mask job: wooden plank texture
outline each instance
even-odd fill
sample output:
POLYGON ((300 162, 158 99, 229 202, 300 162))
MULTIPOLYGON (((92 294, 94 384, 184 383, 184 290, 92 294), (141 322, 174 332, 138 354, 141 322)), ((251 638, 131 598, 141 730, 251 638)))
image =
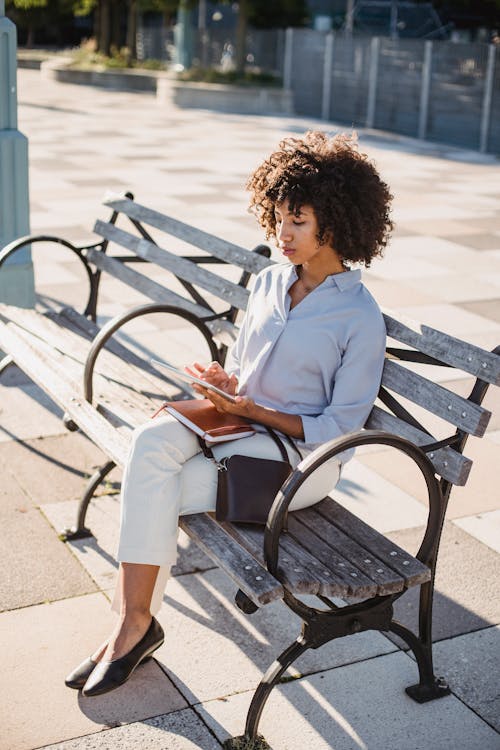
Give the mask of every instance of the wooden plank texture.
POLYGON ((288 515, 288 530, 291 537, 299 544, 321 560, 329 572, 330 584, 329 596, 353 596, 366 597, 375 596, 377 592, 377 584, 365 575, 341 554, 341 550, 332 548, 321 539, 314 531, 300 522, 301 510, 288 515), (353 577, 353 573, 358 574, 353 577))
MULTIPOLYGON (((421 446, 434 442, 434 438, 401 420, 377 406, 374 406, 364 426, 369 429, 382 430, 397 435, 421 446)), ((471 460, 448 447, 446 447, 427 454, 438 474, 455 485, 462 486, 466 484, 472 465, 471 460)))
POLYGON ((0 347, 7 349, 24 372, 59 404, 89 437, 108 456, 119 465, 123 467, 128 451, 128 441, 120 434, 79 395, 78 386, 70 379, 66 378, 57 361, 42 352, 39 340, 29 341, 29 335, 24 331, 13 331, 13 324, 7 325, 0 321, 0 347))
POLYGON ((399 364, 393 360, 385 359, 382 380, 382 385, 391 390, 417 404, 467 433, 481 437, 485 431, 491 416, 491 412, 477 405, 399 364))
POLYGON ((240 589, 244 591, 257 606, 261 606, 275 600, 283 597, 283 587, 259 562, 230 536, 223 529, 212 517, 205 513, 199 513, 180 517, 179 525, 200 547, 208 556, 224 569, 240 589))
MULTIPOLYGON (((201 318, 212 315, 212 311, 186 299, 143 275, 127 267, 122 263, 94 249, 89 249, 86 255, 88 261, 101 270, 109 273, 154 301, 186 309, 201 318)), ((227 332, 231 335, 236 327, 228 321, 221 319, 207 322, 207 327, 214 333, 227 332)))
POLYGON ((230 305, 243 310, 246 309, 249 294, 248 290, 201 266, 176 254, 171 253, 164 248, 144 238, 135 236, 111 224, 99 220, 95 223, 94 231, 101 236, 133 252, 138 256, 172 273, 177 277, 201 288, 222 299, 230 305))
POLYGON ((430 580, 431 574, 428 567, 390 540, 382 534, 378 532, 331 498, 327 498, 317 506, 317 512, 323 516, 366 550, 367 554, 367 559, 380 560, 395 571, 399 575, 403 577, 407 587, 417 585, 430 580))
MULTIPOLYGON (((320 582, 315 576, 311 576, 301 565, 294 555, 286 554, 283 550, 280 539, 280 552, 278 564, 278 577, 288 591, 298 594, 305 593, 314 594, 319 592, 320 582)), ((263 527, 225 523, 221 525, 228 533, 265 567, 263 548, 264 532, 263 527)))
POLYGON ((446 363, 495 385, 500 385, 500 356, 489 352, 438 330, 408 319, 402 319, 398 313, 397 319, 390 310, 383 310, 386 325, 387 335, 396 340, 446 363))
POLYGON ((335 550, 341 551, 342 556, 346 558, 356 570, 350 573, 355 585, 358 576, 357 569, 377 584, 377 593, 382 595, 400 592, 404 587, 404 579, 401 574, 397 573, 371 551, 369 552, 358 542, 329 520, 318 509, 318 505, 301 511, 300 521, 315 533, 327 544, 335 550))
POLYGON ((256 273, 270 265, 273 261, 225 240, 134 202, 129 199, 119 197, 104 201, 105 205, 130 217, 162 231, 203 250, 212 255, 231 264, 236 265, 252 273, 256 273))

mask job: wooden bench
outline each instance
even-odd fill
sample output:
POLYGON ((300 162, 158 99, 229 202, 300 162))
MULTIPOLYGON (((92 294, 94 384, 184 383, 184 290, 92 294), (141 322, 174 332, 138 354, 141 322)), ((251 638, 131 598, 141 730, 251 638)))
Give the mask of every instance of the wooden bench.
MULTIPOLYGON (((371 629, 394 632, 407 643, 416 656, 420 680, 405 691, 420 703, 449 693, 445 680, 434 676, 432 657, 432 605, 435 569, 441 532, 452 485, 465 485, 472 462, 462 454, 469 435, 483 436, 491 414, 481 404, 489 384, 500 384, 500 346, 492 354, 441 332, 385 313, 388 344, 380 397, 362 431, 328 443, 304 460, 278 493, 266 529, 217 523, 210 513, 182 517, 180 527, 234 580, 237 604, 247 614, 278 599, 303 619, 302 633, 273 663, 255 692, 247 718, 244 741, 256 739, 261 712, 273 687, 298 656, 335 638, 371 629), (379 444, 406 454, 419 468, 427 489, 429 504, 428 523, 418 551, 413 557, 331 498, 319 498, 315 506, 289 515, 287 534, 281 530, 288 505, 301 484, 327 460, 346 449, 379 444), (447 367, 477 378, 468 399, 456 394, 423 375, 424 365, 447 367), (393 619, 393 603, 412 586, 420 586, 419 633, 414 633, 393 619), (318 597, 318 607, 307 606, 299 596, 308 593, 318 597), (409 412, 415 406, 418 419, 409 412)), ((123 325, 137 317, 165 311, 198 328, 207 350, 196 355, 223 361, 228 345, 235 335, 237 313, 247 305, 249 277, 272 262, 264 245, 253 253, 135 203, 130 195, 106 201, 113 213, 109 222, 97 222, 94 229, 101 241, 81 248, 57 237, 28 237, 12 243, 0 253, 0 267, 10 255, 26 245, 49 241, 63 244, 84 263, 90 283, 89 299, 83 315, 68 307, 38 311, 0 305, 0 348, 7 353, 0 365, 0 372, 14 362, 63 408, 68 429, 81 429, 110 458, 91 479, 80 505, 76 526, 65 538, 86 536, 85 513, 95 490, 115 465, 124 466, 132 428, 146 421, 165 397, 184 396, 131 347, 113 338, 123 325), (100 280, 103 272, 140 291, 151 300, 115 318, 99 330, 95 324, 100 280), (172 287, 181 285, 182 294, 136 270, 140 261, 172 272, 172 287), (169 251, 173 237, 194 246, 195 255, 169 251), (223 272, 217 274, 205 267, 215 262, 223 272), (127 222, 126 228, 117 227, 118 220, 127 222)), ((228 747, 239 747, 239 738, 227 742, 228 747)))

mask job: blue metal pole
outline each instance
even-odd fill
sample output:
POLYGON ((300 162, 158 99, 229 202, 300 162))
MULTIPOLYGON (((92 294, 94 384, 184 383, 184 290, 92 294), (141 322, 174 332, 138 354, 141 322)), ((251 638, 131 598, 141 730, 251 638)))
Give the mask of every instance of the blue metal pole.
MULTIPOLYGON (((0 249, 13 239, 29 233, 28 143, 27 138, 17 130, 17 110, 16 61, 17 37, 15 25, 5 17, 5 1, 0 0, 0 249)), ((30 251, 28 247, 14 255, 4 266, 0 275, 0 301, 24 307, 34 306, 34 287, 33 270, 30 251)))

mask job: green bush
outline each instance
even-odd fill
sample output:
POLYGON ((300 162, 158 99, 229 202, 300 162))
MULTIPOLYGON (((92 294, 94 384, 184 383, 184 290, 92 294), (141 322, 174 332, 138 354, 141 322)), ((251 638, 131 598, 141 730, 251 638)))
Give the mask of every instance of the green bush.
POLYGON ((243 74, 236 71, 228 71, 224 72, 215 68, 208 68, 195 67, 178 73, 178 79, 188 82, 220 83, 240 85, 254 85, 277 86, 282 84, 281 80, 272 74, 259 71, 245 71, 243 74))

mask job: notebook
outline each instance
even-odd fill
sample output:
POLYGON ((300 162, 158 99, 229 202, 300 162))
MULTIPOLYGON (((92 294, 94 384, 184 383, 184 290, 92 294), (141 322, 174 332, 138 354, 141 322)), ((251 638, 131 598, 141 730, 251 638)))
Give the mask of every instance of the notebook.
POLYGON ((252 436, 256 431, 247 420, 240 416, 218 412, 215 407, 209 399, 190 399, 181 401, 167 402, 154 416, 165 410, 209 443, 214 443, 252 436))

